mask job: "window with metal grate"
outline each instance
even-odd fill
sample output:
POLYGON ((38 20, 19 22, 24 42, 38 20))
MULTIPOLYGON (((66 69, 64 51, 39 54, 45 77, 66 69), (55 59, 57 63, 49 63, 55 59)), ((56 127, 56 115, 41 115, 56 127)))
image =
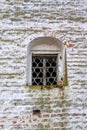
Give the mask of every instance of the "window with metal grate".
POLYGON ((66 49, 64 45, 61 41, 56 38, 50 37, 38 37, 34 39, 28 44, 27 53, 27 62, 26 77, 26 81, 27 85, 33 85, 37 86, 42 85, 42 86, 47 85, 47 86, 54 85, 62 86, 67 84, 67 76, 66 53, 66 49))
POLYGON ((41 56, 32 56, 32 85, 57 85, 57 55, 43 55, 41 56))

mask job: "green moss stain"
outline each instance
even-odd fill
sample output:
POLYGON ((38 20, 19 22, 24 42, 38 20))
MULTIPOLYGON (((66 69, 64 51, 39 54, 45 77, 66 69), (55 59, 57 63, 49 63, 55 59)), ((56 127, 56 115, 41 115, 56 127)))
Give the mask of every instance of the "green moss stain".
POLYGON ((38 126, 38 129, 43 130, 50 130, 51 129, 50 124, 48 124, 44 125, 40 123, 38 126))
POLYGON ((58 85, 48 85, 44 86, 43 84, 43 86, 37 85, 33 86, 35 85, 29 85, 27 83, 25 87, 27 88, 34 89, 42 90, 45 89, 50 90, 56 88, 63 88, 63 85, 62 84, 58 85))
POLYGON ((67 72, 67 54, 65 49, 65 68, 64 72, 65 70, 64 74, 63 85, 63 86, 67 86, 68 85, 67 72))

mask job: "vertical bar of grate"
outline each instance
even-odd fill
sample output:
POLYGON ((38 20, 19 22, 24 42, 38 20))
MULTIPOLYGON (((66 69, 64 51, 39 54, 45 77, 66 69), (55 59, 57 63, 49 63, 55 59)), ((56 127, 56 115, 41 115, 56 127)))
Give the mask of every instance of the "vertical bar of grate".
POLYGON ((43 58, 43 85, 46 85, 46 58, 43 58))

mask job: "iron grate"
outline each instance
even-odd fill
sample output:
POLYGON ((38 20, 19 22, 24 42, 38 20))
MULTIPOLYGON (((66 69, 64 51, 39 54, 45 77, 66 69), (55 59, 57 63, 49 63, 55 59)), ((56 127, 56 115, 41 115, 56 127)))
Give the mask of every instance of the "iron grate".
POLYGON ((51 55, 47 56, 33 56, 32 59, 32 85, 57 85, 57 56, 56 55, 52 56, 51 55))

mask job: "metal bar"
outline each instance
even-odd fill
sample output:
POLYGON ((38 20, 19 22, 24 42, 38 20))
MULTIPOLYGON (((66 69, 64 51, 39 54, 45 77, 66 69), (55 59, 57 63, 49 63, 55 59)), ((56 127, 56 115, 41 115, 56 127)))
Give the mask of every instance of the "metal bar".
POLYGON ((43 58, 43 85, 46 85, 46 60, 47 59, 43 58))

